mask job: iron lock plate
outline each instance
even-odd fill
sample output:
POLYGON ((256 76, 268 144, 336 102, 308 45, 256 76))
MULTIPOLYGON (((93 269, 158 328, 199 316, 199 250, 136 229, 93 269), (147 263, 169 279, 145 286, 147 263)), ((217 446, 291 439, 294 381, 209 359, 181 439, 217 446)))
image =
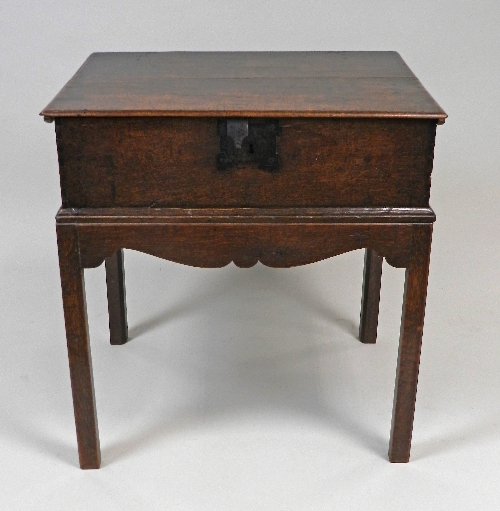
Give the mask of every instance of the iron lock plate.
POLYGON ((279 160, 277 152, 277 143, 276 138, 280 133, 279 121, 275 119, 260 119, 256 118, 244 119, 217 119, 217 132, 220 138, 220 152, 217 156, 217 169, 222 171, 230 169, 240 164, 257 163, 260 170, 276 171, 279 167, 279 160))

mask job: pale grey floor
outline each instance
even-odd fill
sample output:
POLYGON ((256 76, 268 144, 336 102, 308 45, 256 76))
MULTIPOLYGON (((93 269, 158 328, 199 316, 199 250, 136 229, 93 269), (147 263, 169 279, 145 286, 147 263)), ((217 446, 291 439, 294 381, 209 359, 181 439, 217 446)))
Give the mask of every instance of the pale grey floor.
POLYGON ((146 11, 131 1, 104 8, 100 2, 75 3, 58 1, 36 5, 19 0, 0 7, 0 170, 1 174, 0 303, 0 510, 172 509, 181 510, 320 510, 327 509, 392 510, 499 510, 500 408, 499 278, 498 274, 500 218, 498 51, 498 8, 496 3, 419 2, 396 8, 392 2, 365 3, 362 7, 340 2, 268 4, 244 2, 221 13, 222 3, 150 2, 146 11), (384 265, 378 345, 365 347, 356 340, 362 276, 362 251, 290 270, 224 268, 213 270, 189 268, 128 251, 125 255, 131 343, 120 348, 108 345, 104 268, 86 271, 88 309, 104 467, 99 471, 79 471, 66 354, 53 219, 59 200, 53 125, 45 125, 36 115, 91 51, 159 49, 397 49, 451 116, 438 132, 431 202, 437 212, 411 463, 402 466, 387 463, 387 453, 404 272, 384 265))

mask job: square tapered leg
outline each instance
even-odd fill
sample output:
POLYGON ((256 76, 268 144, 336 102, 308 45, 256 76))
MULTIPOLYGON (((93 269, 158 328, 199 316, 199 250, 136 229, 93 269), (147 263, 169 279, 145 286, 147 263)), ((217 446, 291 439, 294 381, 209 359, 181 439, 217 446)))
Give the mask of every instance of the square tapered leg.
POLYGON ((58 226, 57 231, 62 295, 64 312, 70 373, 80 465, 81 469, 96 469, 100 467, 100 449, 92 370, 91 356, 88 331, 83 270, 81 266, 77 232, 73 226, 58 226))
POLYGON ((394 462, 404 463, 409 462, 417 386, 427 289, 432 230, 432 225, 413 225, 413 237, 410 262, 406 272, 406 276, 399 349, 389 453, 389 461, 394 462))

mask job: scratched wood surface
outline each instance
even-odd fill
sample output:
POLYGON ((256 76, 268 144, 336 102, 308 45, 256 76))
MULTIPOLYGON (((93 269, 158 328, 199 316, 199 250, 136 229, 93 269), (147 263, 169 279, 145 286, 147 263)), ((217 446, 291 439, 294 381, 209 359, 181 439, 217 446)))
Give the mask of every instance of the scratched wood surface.
POLYGON ((63 299, 81 468, 98 468, 101 463, 85 305, 83 268, 94 268, 106 261, 111 342, 118 345, 127 341, 123 247, 184 264, 201 267, 221 267, 231 263, 246 268, 258 263, 281 268, 307 264, 363 247, 367 249, 360 330, 361 342, 375 343, 382 261, 407 270, 389 457, 393 463, 409 460, 425 305, 432 227, 435 217, 429 202, 436 124, 444 123, 445 114, 396 52, 291 52, 197 53, 101 53, 93 54, 42 113, 48 121, 55 119, 63 206, 56 217, 63 299), (280 167, 271 173, 246 162, 226 171, 217 170, 216 157, 220 147, 216 117, 267 117, 280 120, 281 132, 276 141, 280 167))
POLYGON ((93 53, 67 84, 41 113, 45 117, 74 116, 202 116, 347 117, 385 117, 429 118, 443 121, 446 115, 396 52, 162 52, 158 53, 93 53))
POLYGON ((418 119, 284 119, 280 121, 281 135, 276 138, 280 170, 272 172, 259 169, 256 162, 246 163, 227 171, 218 171, 215 161, 220 148, 215 118, 129 118, 63 118, 55 120, 61 178, 62 200, 64 207, 309 207, 428 207, 429 201, 436 121, 418 119))

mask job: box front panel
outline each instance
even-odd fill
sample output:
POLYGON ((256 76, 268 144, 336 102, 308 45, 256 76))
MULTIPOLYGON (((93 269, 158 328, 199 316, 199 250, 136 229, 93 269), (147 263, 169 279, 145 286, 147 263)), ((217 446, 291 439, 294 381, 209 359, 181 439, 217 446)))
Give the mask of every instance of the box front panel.
POLYGON ((217 170, 217 156, 221 150, 216 118, 113 118, 60 118, 55 120, 61 179, 63 207, 362 207, 428 207, 436 122, 432 120, 396 119, 280 119, 280 134, 277 138, 278 170, 259 170, 257 162, 245 161, 225 170, 217 170))

